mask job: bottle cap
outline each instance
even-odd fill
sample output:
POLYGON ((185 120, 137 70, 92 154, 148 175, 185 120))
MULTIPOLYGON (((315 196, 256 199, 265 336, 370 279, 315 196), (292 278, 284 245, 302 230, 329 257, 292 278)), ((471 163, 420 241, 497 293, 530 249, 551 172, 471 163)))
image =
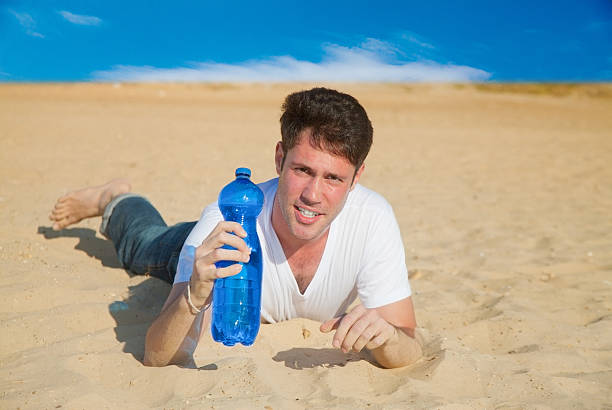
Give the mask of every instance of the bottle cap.
POLYGON ((251 174, 251 170, 248 168, 240 167, 242 168, 237 168, 235 172, 235 176, 237 177, 241 176, 245 176, 250 178, 251 174))

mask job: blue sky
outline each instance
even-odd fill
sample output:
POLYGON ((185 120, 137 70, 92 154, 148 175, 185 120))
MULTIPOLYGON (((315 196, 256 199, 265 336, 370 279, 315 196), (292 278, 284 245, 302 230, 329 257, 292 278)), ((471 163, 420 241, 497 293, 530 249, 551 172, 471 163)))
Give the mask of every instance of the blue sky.
POLYGON ((612 0, 532 1, 324 1, 211 2, 200 0, 172 1, 0 0, 0 81, 460 81, 612 81, 612 0))

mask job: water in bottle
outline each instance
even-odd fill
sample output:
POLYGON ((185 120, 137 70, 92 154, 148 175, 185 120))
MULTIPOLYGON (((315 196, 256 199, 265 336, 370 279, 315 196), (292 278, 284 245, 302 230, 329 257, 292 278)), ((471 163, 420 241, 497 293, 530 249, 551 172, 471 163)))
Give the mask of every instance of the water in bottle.
MULTIPOLYGON (((242 225, 248 236, 244 240, 251 251, 249 263, 241 263, 242 269, 237 275, 225 278, 216 279, 213 290, 213 296, 211 332, 214 340, 228 346, 232 346, 237 343, 241 343, 246 346, 253 344, 259 329, 260 321, 262 270, 261 248, 256 228, 256 220, 263 206, 264 198, 262 191, 250 180, 251 172, 249 168, 238 168, 235 173, 236 179, 223 188, 218 199, 219 208, 225 220, 237 222, 242 225)), ((230 261, 220 261, 215 265, 219 268, 228 266, 238 262, 230 261)), ((227 249, 235 249, 226 245, 227 249)))

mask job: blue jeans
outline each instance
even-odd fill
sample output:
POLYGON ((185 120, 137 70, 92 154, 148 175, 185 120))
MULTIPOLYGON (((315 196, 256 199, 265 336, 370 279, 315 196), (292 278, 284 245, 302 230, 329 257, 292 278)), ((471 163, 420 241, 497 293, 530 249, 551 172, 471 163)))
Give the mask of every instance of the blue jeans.
POLYGON ((130 194, 117 197, 107 205, 100 232, 113 242, 121 265, 128 271, 134 274, 148 274, 173 284, 180 252, 184 242, 197 222, 184 222, 168 227, 159 213, 148 200, 140 196, 130 194))

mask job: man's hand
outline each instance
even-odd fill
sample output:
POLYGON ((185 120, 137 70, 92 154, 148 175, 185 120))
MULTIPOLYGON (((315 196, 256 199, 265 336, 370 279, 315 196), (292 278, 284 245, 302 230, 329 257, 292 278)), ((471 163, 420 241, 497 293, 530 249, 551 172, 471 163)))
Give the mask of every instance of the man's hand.
POLYGON ((357 352, 361 351, 364 347, 371 350, 379 347, 395 336, 397 332, 396 328, 385 320, 376 309, 369 309, 360 304, 347 314, 324 322, 320 327, 321 332, 327 333, 336 328, 336 332, 332 343, 334 347, 339 348, 345 353, 351 350, 357 352))
POLYGON ((220 268, 216 267, 215 263, 221 261, 248 262, 250 258, 250 250, 243 239, 248 235, 241 225, 235 222, 221 221, 217 225, 202 243, 195 251, 194 266, 189 285, 191 288, 192 299, 197 306, 203 305, 211 292, 215 279, 229 277, 237 274, 241 271, 242 267, 239 263, 232 264, 228 266, 220 268), (224 244, 236 249, 229 249, 223 248, 224 244))
POLYGON ((341 348, 343 352, 360 351, 365 347, 369 349, 374 358, 383 368, 395 368, 405 366, 415 362, 422 356, 421 339, 415 337, 416 322, 411 297, 373 309, 369 309, 360 304, 347 314, 327 321, 321 325, 320 330, 325 333, 336 329, 332 344, 337 348, 341 348))

